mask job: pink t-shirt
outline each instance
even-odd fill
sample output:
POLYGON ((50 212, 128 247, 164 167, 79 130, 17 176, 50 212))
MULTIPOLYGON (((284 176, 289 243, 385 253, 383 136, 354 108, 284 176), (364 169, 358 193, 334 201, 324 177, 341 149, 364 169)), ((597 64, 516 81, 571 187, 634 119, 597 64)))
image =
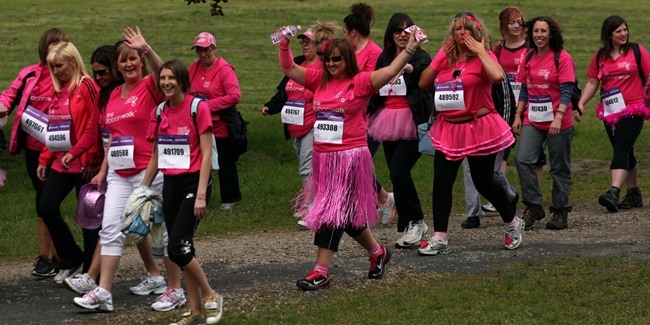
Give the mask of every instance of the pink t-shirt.
MULTIPOLYGON (((437 89, 435 96, 443 95, 438 91, 438 87, 456 84, 456 90, 462 82, 465 110, 459 110, 439 111, 439 117, 444 118, 453 118, 470 116, 474 115, 479 108, 487 108, 493 111, 495 110, 491 95, 492 85, 487 75, 479 58, 475 57, 466 62, 457 62, 454 66, 449 66, 448 62, 448 58, 443 52, 439 52, 429 66, 434 70, 438 71, 434 83, 437 89), (454 70, 460 71, 457 78, 454 78, 454 70)), ((488 52, 491 58, 497 61, 496 58, 492 52, 488 52)))
MULTIPOLYGON (((129 143, 132 138, 134 147, 133 160, 135 164, 135 168, 122 169, 114 170, 117 174, 123 177, 133 176, 146 168, 151 157, 153 147, 151 142, 146 140, 147 130, 151 116, 151 111, 154 110, 158 103, 163 101, 164 97, 158 93, 152 77, 146 76, 132 88, 126 98, 121 98, 123 85, 116 87, 112 92, 106 107, 105 127, 111 134, 113 145, 119 140, 124 140, 124 143, 129 143)), ((111 156, 108 157, 110 162, 111 156)))
MULTIPOLYGON (((166 104, 161 114, 161 119, 158 130, 159 139, 166 138, 170 135, 175 137, 177 141, 180 139, 184 141, 183 143, 189 145, 190 151, 190 164, 189 169, 160 168, 163 174, 172 176, 192 173, 200 171, 202 157, 199 136, 207 131, 212 131, 212 123, 210 111, 206 102, 202 101, 197 107, 196 126, 191 115, 191 104, 193 96, 187 95, 179 107, 171 108, 166 104), (197 135, 197 127, 199 132, 197 135), (181 138, 177 136, 186 137, 181 138)), ((156 126, 158 125, 155 108, 151 113, 151 118, 147 134, 147 139, 152 142, 156 136, 156 126)), ((159 151, 161 142, 159 142, 159 151)))
POLYGON ((374 41, 370 39, 367 43, 365 47, 355 55, 357 60, 357 64, 361 71, 374 71, 376 67, 377 60, 383 51, 374 41))
MULTIPOLYGON (((510 82, 514 82, 516 78, 517 73, 520 69, 520 64, 524 62, 527 51, 528 53, 528 48, 525 44, 515 49, 510 49, 503 46, 501 47, 501 51, 498 57, 498 61, 501 66, 505 69, 508 76, 510 82)), ((496 55, 498 45, 497 43, 494 47, 493 51, 496 55)))
MULTIPOLYGON (((313 93, 301 85, 290 79, 286 85, 285 89, 288 101, 300 101, 304 102, 304 114, 303 125, 295 124, 287 124, 287 126, 289 133, 292 138, 296 138, 301 137, 309 133, 313 128, 315 120, 316 120, 313 108, 313 93)), ((309 65, 306 61, 301 64, 303 68, 321 70, 322 66, 322 62, 318 61, 314 64, 309 65)))
MULTIPOLYGON (((41 111, 46 113, 52 101, 53 93, 54 95, 52 80, 49 70, 46 65, 39 63, 38 66, 41 70, 39 79, 29 95, 29 99, 28 104, 41 111)), ((35 138, 25 132, 26 138, 26 147, 31 150, 40 151, 43 149, 44 144, 40 142, 35 138)))
MULTIPOLYGON (((614 88, 619 88, 625 102, 626 106, 644 103, 643 94, 643 86, 638 72, 638 68, 633 51, 630 49, 626 55, 621 55, 615 60, 608 55, 604 55, 599 64, 596 61, 598 52, 594 54, 587 72, 587 76, 601 81, 601 90, 605 92, 614 88)), ((641 56, 641 60, 642 70, 646 76, 650 73, 650 57, 647 51, 643 46, 639 45, 641 56)))
MULTIPOLYGON (((555 67, 553 51, 549 51, 543 55, 534 54, 530 60, 521 68, 516 80, 527 86, 528 101, 546 101, 549 96, 552 103, 553 112, 557 111, 559 107, 561 94, 560 91, 560 84, 575 81, 575 65, 570 55, 566 51, 562 50, 559 57, 558 63, 559 71, 555 67)), ((528 119, 529 109, 524 112, 524 124, 531 124, 536 128, 540 130, 548 131, 552 121, 544 122, 533 122, 528 119)), ((561 125, 561 131, 574 125, 572 114, 572 106, 569 102, 567 111, 564 115, 561 125)))
POLYGON ((363 72, 350 79, 341 80, 331 79, 325 89, 320 88, 320 81, 324 72, 316 69, 307 69, 305 87, 314 93, 313 107, 317 120, 314 129, 314 150, 321 152, 329 152, 345 150, 363 146, 367 146, 367 131, 366 110, 371 95, 376 92, 371 83, 371 72, 363 72), (316 141, 319 133, 331 135, 329 142, 316 141), (324 123, 319 127, 320 122, 324 123))
POLYGON ((213 128, 213 134, 218 138, 225 138, 229 136, 228 126, 225 120, 220 117, 216 112, 234 106, 239 103, 241 95, 239 84, 234 71, 234 67, 230 65, 222 58, 217 58, 214 64, 210 67, 206 69, 200 61, 193 62, 188 69, 191 84, 190 91, 193 96, 207 100, 208 106, 212 114, 213 128))

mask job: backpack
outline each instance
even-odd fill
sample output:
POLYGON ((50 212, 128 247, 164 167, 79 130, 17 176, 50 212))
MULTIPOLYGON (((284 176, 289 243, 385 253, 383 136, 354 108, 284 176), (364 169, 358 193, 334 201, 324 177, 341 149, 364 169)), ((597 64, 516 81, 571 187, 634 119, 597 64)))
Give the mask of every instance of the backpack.
MULTIPOLYGON (((640 49, 638 44, 630 42, 628 44, 632 50, 634 54, 638 70, 639 75, 642 83, 642 87, 645 86, 646 80, 646 76, 643 72, 642 68, 641 55, 640 49)), ((597 68, 599 71, 600 67, 599 63, 605 54, 605 50, 604 47, 598 50, 596 58, 597 68)))
MULTIPOLYGON (((197 132, 197 136, 200 136, 198 129, 197 119, 196 118, 197 114, 198 106, 202 99, 198 98, 193 98, 191 104, 190 114, 192 118, 195 128, 197 132)), ((211 169, 215 171, 219 169, 218 158, 218 154, 216 146, 216 141, 213 135, 212 138, 212 148, 211 165, 211 169)), ((159 124, 161 120, 161 113, 164 109, 166 102, 162 102, 157 106, 156 110, 156 114, 157 124, 159 124)))
POLYGON ((504 75, 503 79, 500 83, 492 85, 492 99, 494 103, 496 111, 500 114, 503 119, 511 126, 514 121, 516 107, 517 103, 505 70, 502 71, 504 75))
MULTIPOLYGON (((573 83, 573 89, 571 100, 570 99, 573 109, 575 110, 581 115, 583 114, 578 107, 578 103, 580 99, 581 95, 581 90, 577 76, 573 83)), ((559 69, 559 59, 561 51, 554 51, 554 62, 556 69, 559 69)), ((526 57, 525 63, 527 64, 532 57, 535 53, 535 51, 531 50, 526 57)))

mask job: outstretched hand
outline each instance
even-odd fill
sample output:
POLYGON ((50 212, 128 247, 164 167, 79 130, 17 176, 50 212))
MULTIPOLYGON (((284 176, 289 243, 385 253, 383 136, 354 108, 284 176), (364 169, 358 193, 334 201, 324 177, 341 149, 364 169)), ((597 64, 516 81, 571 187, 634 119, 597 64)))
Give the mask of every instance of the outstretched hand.
POLYGON ((130 48, 137 50, 141 52, 145 52, 148 48, 148 44, 142 35, 140 30, 138 26, 134 27, 137 28, 134 30, 129 26, 123 30, 122 35, 125 40, 125 44, 130 48))

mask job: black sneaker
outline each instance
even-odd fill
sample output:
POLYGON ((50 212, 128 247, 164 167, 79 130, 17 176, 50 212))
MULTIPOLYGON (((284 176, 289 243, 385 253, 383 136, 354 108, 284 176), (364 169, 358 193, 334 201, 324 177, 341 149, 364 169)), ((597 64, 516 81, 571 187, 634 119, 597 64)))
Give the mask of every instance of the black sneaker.
POLYGON ((301 288, 304 291, 314 291, 320 288, 324 288, 329 286, 329 279, 328 275, 316 270, 312 270, 304 279, 297 281, 297 286, 301 288))
POLYGON ((603 194, 599 196, 599 201, 598 199, 599 204, 605 207, 610 212, 617 212, 618 210, 619 197, 620 193, 620 189, 612 186, 608 190, 608 191, 603 194))
POLYGON ((643 206, 643 202, 641 194, 639 188, 628 188, 626 194, 624 198, 618 205, 618 209, 625 209, 638 208, 643 206))
POLYGON ((374 257, 370 255, 369 261, 370 259, 370 269, 368 275, 368 279, 381 279, 385 273, 386 265, 390 260, 392 255, 390 251, 385 247, 381 246, 383 253, 379 255, 374 257))
POLYGON ((467 217, 463 222, 461 225, 461 228, 465 229, 469 229, 478 228, 480 225, 480 218, 475 216, 473 217, 467 217))
POLYGON ((48 276, 55 276, 60 270, 60 266, 61 262, 59 258, 57 256, 53 256, 51 260, 52 268, 48 276))
POLYGON ((38 256, 36 260, 33 265, 34 265, 34 269, 31 273, 32 275, 42 277, 46 277, 53 276, 53 274, 51 274, 52 268, 52 264, 50 260, 47 256, 38 256))

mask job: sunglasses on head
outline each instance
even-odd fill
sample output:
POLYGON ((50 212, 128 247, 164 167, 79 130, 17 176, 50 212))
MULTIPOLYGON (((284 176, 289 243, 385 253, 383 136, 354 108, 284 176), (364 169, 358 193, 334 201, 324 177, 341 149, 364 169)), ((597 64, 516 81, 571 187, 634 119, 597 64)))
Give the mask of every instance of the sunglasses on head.
POLYGON ((335 63, 339 62, 343 60, 343 57, 341 56, 333 56, 331 57, 324 57, 323 60, 325 63, 329 63, 331 61, 335 63))
POLYGON ((92 70, 94 76, 104 76, 111 72, 110 71, 109 69, 105 69, 101 70, 92 70))

